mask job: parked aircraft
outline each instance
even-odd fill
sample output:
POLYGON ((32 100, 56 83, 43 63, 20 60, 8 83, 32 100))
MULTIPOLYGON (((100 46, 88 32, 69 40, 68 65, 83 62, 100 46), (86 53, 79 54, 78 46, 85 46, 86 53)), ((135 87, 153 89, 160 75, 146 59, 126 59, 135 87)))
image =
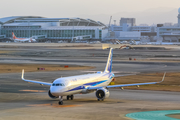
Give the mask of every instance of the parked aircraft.
POLYGON ((12 33, 12 40, 14 40, 16 42, 36 42, 36 40, 32 38, 17 38, 13 32, 12 33))
POLYGON ((113 50, 111 47, 110 50, 108 58, 104 72, 98 72, 94 74, 88 74, 75 76, 65 77, 60 78, 56 79, 53 83, 43 82, 39 81, 29 80, 24 79, 24 70, 22 70, 22 80, 26 81, 27 82, 36 83, 42 85, 46 85, 50 86, 50 89, 48 93, 49 97, 54 98, 59 98, 59 105, 62 105, 63 103, 63 96, 67 96, 67 100, 71 99, 72 101, 74 97, 73 95, 76 94, 85 94, 90 93, 95 91, 95 94, 99 102, 101 100, 103 101, 104 99, 109 97, 110 93, 108 89, 109 88, 113 88, 118 87, 120 88, 128 86, 133 86, 146 85, 160 83, 163 81, 164 81, 165 76, 165 72, 161 82, 157 82, 139 83, 131 84, 113 85, 108 86, 110 82, 114 79, 115 75, 112 72, 112 64, 113 50))

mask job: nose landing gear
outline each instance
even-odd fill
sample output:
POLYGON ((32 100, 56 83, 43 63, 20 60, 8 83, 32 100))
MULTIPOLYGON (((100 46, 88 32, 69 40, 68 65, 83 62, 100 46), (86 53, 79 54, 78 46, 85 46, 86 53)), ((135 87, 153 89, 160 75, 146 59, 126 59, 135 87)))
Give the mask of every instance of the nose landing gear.
MULTIPOLYGON (((59 96, 59 105, 63 105, 63 96, 59 96)), ((71 96, 67 96, 67 100, 71 99, 72 101, 74 99, 74 95, 69 95, 71 96)))
POLYGON ((59 105, 63 105, 63 96, 59 96, 60 101, 59 99, 59 105))

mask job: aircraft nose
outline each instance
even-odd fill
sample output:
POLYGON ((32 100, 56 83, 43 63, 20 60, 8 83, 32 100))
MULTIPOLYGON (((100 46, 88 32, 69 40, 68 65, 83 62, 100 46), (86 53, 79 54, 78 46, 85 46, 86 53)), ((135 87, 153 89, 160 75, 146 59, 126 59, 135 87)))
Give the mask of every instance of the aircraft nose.
POLYGON ((52 95, 57 96, 61 96, 63 92, 63 88, 58 87, 54 86, 51 86, 50 89, 52 95))

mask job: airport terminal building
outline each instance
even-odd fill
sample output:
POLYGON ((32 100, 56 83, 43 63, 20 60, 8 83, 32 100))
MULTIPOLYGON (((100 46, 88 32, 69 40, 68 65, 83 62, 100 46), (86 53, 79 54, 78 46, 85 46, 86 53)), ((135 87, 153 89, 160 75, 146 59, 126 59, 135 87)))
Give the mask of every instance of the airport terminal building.
POLYGON ((12 16, 14 17, 10 17, 0 18, 0 39, 8 39, 12 38, 12 31, 17 36, 15 37, 24 38, 34 37, 37 41, 48 41, 46 40, 54 41, 65 40, 69 41, 84 40, 102 40, 107 36, 108 32, 107 26, 99 21, 95 21, 90 19, 74 18, 46 18, 38 16, 12 16))

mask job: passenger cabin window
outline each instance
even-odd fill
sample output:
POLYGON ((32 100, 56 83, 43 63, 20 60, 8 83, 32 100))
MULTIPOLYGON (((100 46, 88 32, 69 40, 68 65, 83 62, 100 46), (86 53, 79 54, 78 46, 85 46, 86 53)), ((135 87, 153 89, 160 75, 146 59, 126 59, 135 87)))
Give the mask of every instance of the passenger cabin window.
POLYGON ((64 86, 64 84, 62 83, 55 83, 57 84, 53 83, 52 86, 64 86))

